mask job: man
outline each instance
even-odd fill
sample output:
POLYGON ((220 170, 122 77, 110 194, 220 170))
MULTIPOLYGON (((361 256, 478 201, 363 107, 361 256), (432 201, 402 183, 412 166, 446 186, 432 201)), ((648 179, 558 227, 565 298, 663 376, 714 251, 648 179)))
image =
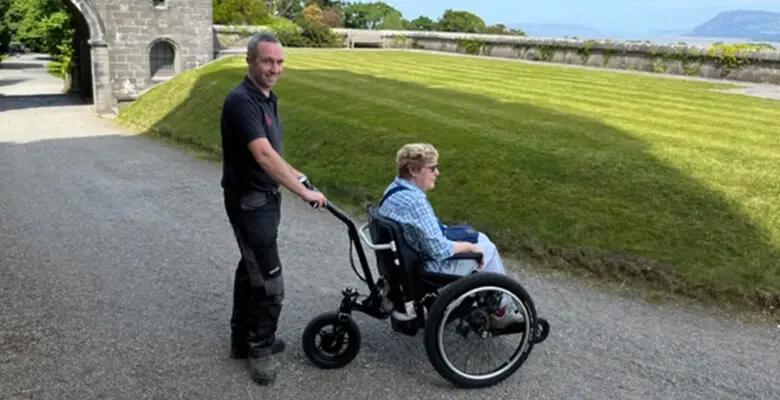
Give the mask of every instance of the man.
POLYGON ((276 374, 272 356, 284 350, 285 342, 276 337, 284 292, 282 269, 277 247, 277 238, 281 207, 280 184, 315 206, 322 206, 327 200, 321 193, 309 190, 300 182, 306 177, 282 159, 282 125, 277 112, 277 98, 272 89, 282 71, 284 56, 282 46, 274 36, 269 34, 257 34, 249 40, 246 58, 248 69, 244 79, 226 95, 221 114, 221 133, 223 152, 223 176, 221 182, 224 194, 225 208, 241 252, 241 259, 235 272, 233 308, 231 319, 231 357, 236 358, 249 358, 251 378, 259 384, 270 384, 275 380, 276 374))

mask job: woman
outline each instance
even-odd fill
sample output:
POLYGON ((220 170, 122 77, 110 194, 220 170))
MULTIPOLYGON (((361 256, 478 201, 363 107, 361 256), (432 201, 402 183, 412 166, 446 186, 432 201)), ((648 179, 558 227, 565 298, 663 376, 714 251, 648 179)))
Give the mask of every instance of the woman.
MULTIPOLYGON (((504 266, 495 246, 485 234, 479 232, 476 243, 465 241, 452 241, 445 236, 439 220, 436 216, 425 192, 434 188, 436 179, 439 174, 438 164, 438 152, 433 145, 425 143, 405 144, 396 154, 397 175, 386 189, 377 211, 381 215, 404 225, 404 235, 409 244, 426 260, 424 266, 429 271, 463 276, 474 272, 487 271, 505 275, 504 266), (482 264, 466 259, 449 260, 453 255, 465 252, 474 252, 483 254, 482 264)), ((514 312, 506 312, 506 306, 510 300, 507 296, 503 296, 501 307, 496 315, 495 326, 501 327, 520 321, 522 317, 514 312)))

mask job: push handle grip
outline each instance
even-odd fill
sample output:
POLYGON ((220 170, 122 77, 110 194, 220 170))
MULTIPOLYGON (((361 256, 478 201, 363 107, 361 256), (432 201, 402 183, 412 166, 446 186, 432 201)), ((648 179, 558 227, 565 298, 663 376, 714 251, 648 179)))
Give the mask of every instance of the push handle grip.
MULTIPOLYGON (((298 177, 299 182, 303 184, 307 189, 317 192, 318 191, 311 183, 305 175, 303 175, 298 177)), ((314 207, 312 208, 317 208, 316 202, 309 202, 310 206, 314 207)))

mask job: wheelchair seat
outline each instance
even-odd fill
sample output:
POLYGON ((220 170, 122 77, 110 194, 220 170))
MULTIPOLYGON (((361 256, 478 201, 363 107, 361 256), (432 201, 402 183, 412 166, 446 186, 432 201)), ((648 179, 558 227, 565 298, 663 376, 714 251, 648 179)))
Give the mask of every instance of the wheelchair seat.
MULTIPOLYGON (((387 296, 399 311, 403 311, 403 303, 410 301, 419 301, 427 294, 435 291, 457 280, 463 276, 429 271, 425 269, 423 260, 407 241, 403 233, 404 228, 402 224, 378 214, 378 208, 367 204, 368 228, 372 242, 376 245, 390 244, 390 249, 375 250, 376 261, 379 274, 385 279, 389 289, 387 296)), ((477 259, 474 254, 457 254, 451 259, 462 258, 477 259)))

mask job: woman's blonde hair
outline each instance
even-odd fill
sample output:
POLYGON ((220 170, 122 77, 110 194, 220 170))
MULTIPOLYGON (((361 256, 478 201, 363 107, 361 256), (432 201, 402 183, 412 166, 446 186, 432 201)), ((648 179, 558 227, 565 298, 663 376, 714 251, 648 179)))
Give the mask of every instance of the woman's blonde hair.
POLYGON ((412 143, 406 144, 397 151, 396 158, 396 165, 399 177, 406 178, 410 177, 412 171, 417 171, 421 169, 425 166, 436 162, 438 158, 438 152, 434 146, 428 143, 412 143))

